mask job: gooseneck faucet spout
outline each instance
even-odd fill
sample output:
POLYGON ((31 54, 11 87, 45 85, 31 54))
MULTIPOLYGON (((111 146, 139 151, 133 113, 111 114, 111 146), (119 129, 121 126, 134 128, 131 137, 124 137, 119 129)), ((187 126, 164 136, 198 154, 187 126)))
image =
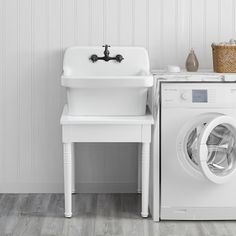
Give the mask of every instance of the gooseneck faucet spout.
POLYGON ((107 62, 111 60, 114 60, 120 63, 123 59, 124 59, 122 55, 118 54, 114 57, 110 57, 110 55, 109 57, 110 51, 107 49, 111 46, 107 45, 102 46, 105 47, 104 54, 104 56, 103 57, 99 57, 95 54, 91 55, 91 57, 89 59, 94 63, 99 60, 103 60, 107 62))

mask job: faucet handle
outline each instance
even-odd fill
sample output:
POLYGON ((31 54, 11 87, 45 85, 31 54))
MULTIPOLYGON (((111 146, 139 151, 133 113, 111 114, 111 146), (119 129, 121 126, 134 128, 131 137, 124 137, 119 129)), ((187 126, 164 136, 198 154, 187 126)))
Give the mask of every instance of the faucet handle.
POLYGON ((90 56, 92 57, 88 58, 94 63, 98 60, 98 56, 94 54, 90 56))
POLYGON ((107 48, 112 46, 106 44, 106 45, 101 46, 103 47, 107 48))
POLYGON ((123 60, 124 60, 123 56, 119 54, 117 56, 116 54, 116 58, 115 56, 117 62, 119 62, 119 63, 123 60))

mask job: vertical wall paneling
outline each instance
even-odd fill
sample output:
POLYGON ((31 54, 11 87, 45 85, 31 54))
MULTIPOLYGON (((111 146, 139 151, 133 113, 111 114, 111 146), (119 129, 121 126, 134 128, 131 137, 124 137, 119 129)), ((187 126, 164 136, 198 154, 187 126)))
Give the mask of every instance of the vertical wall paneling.
POLYGON ((20 147, 18 154, 20 160, 19 167, 21 176, 21 180, 24 182, 27 181, 28 177, 31 173, 31 155, 30 151, 31 141, 30 142, 31 136, 31 127, 30 112, 31 106, 30 102, 31 98, 31 89, 30 85, 31 75, 31 60, 30 62, 31 56, 31 7, 30 0, 21 0, 19 5, 18 1, 18 92, 19 128, 19 138, 18 142, 20 147))
POLYGON ((65 32, 64 23, 64 0, 60 0, 59 15, 59 23, 60 21, 59 28, 60 39, 59 42, 60 48, 59 67, 60 65, 59 70, 58 75, 59 73, 59 81, 57 77, 57 81, 59 88, 60 97, 60 101, 59 103, 57 102, 59 108, 63 109, 63 104, 65 104, 66 100, 66 93, 65 89, 61 86, 60 77, 62 73, 62 68, 64 52, 65 45, 64 40, 64 30, 65 32))
POLYGON ((234 19, 233 14, 233 10, 232 12, 233 7, 232 0, 223 0, 221 4, 222 5, 221 10, 221 37, 222 41, 227 41, 233 37, 233 28, 234 24, 233 21, 234 19))
POLYGON ((78 26, 78 21, 79 23, 78 18, 78 0, 74 0, 74 44, 77 45, 78 43, 78 36, 79 38, 78 31, 79 31, 78 26))
POLYGON ((149 53, 150 49, 150 39, 149 41, 150 31, 149 33, 150 29, 150 25, 149 27, 150 23, 149 21, 150 5, 150 0, 146 0, 146 48, 148 51, 149 53))
POLYGON ((34 125, 33 121, 34 117, 34 102, 33 90, 35 82, 35 34, 35 6, 34 1, 30 1, 30 17, 31 15, 30 24, 30 72, 30 79, 29 77, 30 83, 30 112, 29 110, 30 123, 28 124, 30 127, 30 136, 29 143, 30 141, 29 147, 30 161, 30 174, 34 180, 33 174, 34 172, 33 170, 33 166, 34 162, 33 162, 35 154, 35 145, 34 130, 35 130, 33 126, 34 125))
MULTIPOLYGON (((0 40, 0 95, 0 109, 2 116, 0 116, 0 163, 3 163, 4 158, 3 135, 3 121, 4 123, 3 115, 2 113, 4 104, 3 101, 4 100, 3 96, 2 92, 3 94, 3 65, 4 61, 3 57, 4 51, 3 47, 4 37, 5 36, 1 35, 0 40)), ((4 29, 3 28, 4 22, 3 24, 4 18, 3 1, 1 1, 0 4, 0 29, 4 29)), ((0 165, 0 183, 2 183, 4 174, 3 173, 3 165, 0 165)))
POLYGON ((104 29, 104 8, 104 0, 92 0, 92 38, 92 44, 95 45, 100 45, 104 44, 104 34, 105 36, 104 29))
POLYGON ((130 46, 133 42, 133 0, 120 0, 120 30, 119 28, 120 36, 119 34, 120 41, 120 45, 130 46))
POLYGON ((119 45, 119 30, 120 30, 119 26, 119 22, 120 18, 119 16, 120 12, 119 7, 120 0, 115 0, 111 1, 107 0, 109 1, 105 1, 105 6, 106 16, 105 20, 106 28, 105 27, 106 31, 105 39, 106 43, 110 44, 111 45, 119 45))
MULTIPOLYGON (((58 116, 59 118, 62 108, 62 99, 57 99, 62 96, 62 92, 60 83, 60 79, 62 68, 62 62, 63 56, 62 52, 63 36, 62 30, 65 29, 59 24, 56 22, 62 22, 62 16, 63 18, 62 10, 63 2, 56 0, 50 0, 49 3, 49 26, 48 45, 50 49, 49 52, 49 66, 48 64, 49 77, 47 74, 46 78, 48 86, 47 93, 48 91, 47 97, 48 103, 47 101, 46 117, 47 123, 46 121, 47 132, 51 134, 49 134, 47 140, 47 148, 46 148, 49 152, 45 155, 47 159, 49 164, 46 168, 47 174, 53 182, 61 182, 62 178, 62 169, 59 167, 62 166, 61 149, 60 138, 61 134, 59 121, 58 116), (57 173, 52 173, 55 167, 58 171, 57 173), (51 143, 51 139, 52 140, 56 138, 55 142, 51 143)), ((79 41, 79 34, 77 30, 74 31, 78 33, 78 38, 75 40, 79 41)), ((76 28, 78 25, 76 22, 76 28)))
POLYGON ((160 28, 160 22, 159 17, 161 14, 160 4, 160 0, 149 0, 149 15, 146 16, 149 17, 148 21, 149 29, 149 43, 148 41, 149 47, 149 54, 151 61, 151 67, 160 66, 160 59, 161 61, 160 52, 160 43, 157 42, 159 42, 160 28), (153 10, 154 8, 155 10, 155 11, 153 10))
POLYGON ((5 125, 6 129, 6 134, 5 138, 6 142, 5 161, 5 170, 6 182, 11 182, 15 180, 19 179, 18 173, 19 175, 18 162, 19 164, 18 141, 19 122, 18 115, 18 89, 17 85, 18 75, 17 76, 18 69, 17 65, 18 61, 18 32, 17 25, 18 17, 17 0, 10 1, 6 1, 6 57, 6 94, 5 111, 6 121, 5 125))
POLYGON ((133 34, 134 40, 134 45, 139 46, 143 46, 147 48, 147 43, 148 45, 147 38, 147 14, 147 4, 145 3, 149 0, 144 1, 142 0, 135 0, 134 9, 134 36, 133 34), (141 16, 143 17, 140 17, 141 16))
MULTIPOLYGON (((178 7, 178 14, 179 18, 178 22, 179 26, 178 37, 178 45, 179 49, 178 54, 179 52, 178 59, 179 63, 178 63, 183 69, 185 66, 185 62, 191 46, 190 43, 191 45, 191 10, 192 8, 191 4, 191 0, 179 0, 178 7)), ((198 2, 196 0, 194 1, 198 2)))
POLYGON ((236 5, 235 2, 236 4, 235 0, 232 0, 232 38, 235 38, 236 36, 236 30, 235 26, 236 28, 236 22, 235 24, 236 17, 235 12, 236 14, 235 9, 236 5))
MULTIPOLYGON (((74 20, 74 4, 75 0, 63 0, 62 5, 62 14, 63 14, 62 18, 64 19, 62 22, 63 33, 62 37, 63 41, 63 49, 66 49, 67 47, 74 46, 75 44, 74 36, 75 36, 76 29, 76 24, 74 20)), ((82 11, 82 7, 78 9, 80 10, 78 11, 82 11)), ((79 23, 81 24, 85 23, 83 21, 79 23)), ((85 2, 84 0, 83 2, 85 2)))
POLYGON ((189 35, 189 50, 191 49, 193 45, 191 44, 193 43, 192 40, 192 35, 193 37, 192 32, 193 17, 192 12, 193 14, 193 0, 191 0, 189 1, 188 16, 188 21, 189 25, 187 26, 189 26, 188 30, 190 31, 188 31, 189 35))
POLYGON ((103 0, 103 44, 105 44, 107 40, 107 0, 103 0))
POLYGON ((117 18, 118 16, 117 23, 117 31, 118 33, 117 38, 118 36, 117 42, 118 40, 118 45, 120 45, 121 41, 121 1, 123 0, 116 0, 118 1, 117 5, 118 4, 117 8, 118 6, 118 11, 117 18))
POLYGON ((202 64, 205 65, 201 67, 204 68, 202 67, 206 68, 210 68, 207 65, 207 59, 206 61, 207 56, 206 58, 207 54, 207 49, 206 34, 206 24, 207 10, 206 5, 207 7, 206 1, 203 1, 203 49, 202 60, 203 58, 202 64))
MULTIPOLYGON (((105 43, 128 46, 135 45, 146 47, 149 53, 152 68, 162 68, 169 64, 175 64, 184 67, 186 58, 191 47, 195 48, 201 68, 212 68, 211 42, 226 41, 236 36, 235 10, 236 6, 235 0, 87 0, 0 0, 0 120, 0 192, 59 192, 63 190, 62 148, 61 141, 61 131, 59 120, 65 100, 65 89, 60 86, 60 77, 62 70, 62 61, 65 48, 74 45, 101 45, 105 43)), ((80 191, 136 191, 137 144, 84 144, 76 145, 76 165, 77 173, 76 178, 77 186, 80 191)))
POLYGON ((221 10, 222 2, 221 0, 218 0, 218 41, 222 41, 221 32, 222 27, 221 22, 221 14, 222 8, 221 10))
POLYGON ((164 0, 160 0, 159 10, 160 8, 159 16, 160 28, 159 37, 159 41, 158 43, 160 47, 159 49, 160 49, 159 53, 160 61, 159 67, 162 68, 163 68, 164 62, 163 63, 164 58, 163 43, 163 30, 164 26, 163 22, 164 16, 163 8, 164 0))
POLYGON ((176 45, 175 20, 175 12, 176 8, 175 5, 176 0, 164 0, 163 3, 163 12, 169 11, 169 14, 163 14, 163 33, 162 31, 163 37, 163 43, 162 47, 164 52, 163 55, 162 59, 164 64, 162 65, 174 64, 176 60, 176 45))
POLYGON ((78 0, 77 8, 78 16, 77 18, 78 22, 77 27, 78 25, 78 32, 79 36, 78 37, 78 41, 79 45, 88 45, 88 43, 90 39, 90 15, 89 2, 91 1, 78 0))
POLYGON ((197 0, 199 1, 190 0, 192 1, 191 6, 191 29, 190 34, 191 32, 191 38, 190 47, 193 48, 198 58, 199 62, 199 63, 203 63, 202 67, 204 64, 205 58, 204 43, 205 39, 205 35, 204 24, 205 26, 204 17, 204 5, 205 0, 197 0))
POLYGON ((48 93, 48 83, 47 79, 49 75, 49 65, 48 54, 53 52, 52 51, 48 52, 49 44, 49 1, 45 0, 35 1, 34 8, 35 6, 34 15, 35 23, 34 25, 36 30, 34 32, 34 40, 35 38, 34 47, 35 54, 34 58, 35 66, 34 72, 35 72, 34 76, 33 99, 33 107, 34 105, 33 118, 34 139, 35 151, 34 149, 35 155, 33 161, 33 167, 35 175, 32 177, 35 177, 37 182, 42 181, 46 182, 47 176, 46 165, 48 152, 45 151, 47 146, 48 135, 51 135, 46 131, 47 127, 46 123, 47 121, 47 115, 46 110, 48 106, 48 102, 47 98, 49 98, 48 93), (43 170, 44 175, 41 174, 43 170))
POLYGON ((21 52, 20 54, 21 46, 21 40, 20 36, 21 30, 21 19, 20 4, 20 0, 17 0, 17 24, 17 56, 16 54, 17 60, 17 104, 17 121, 18 119, 17 125, 17 129, 16 133, 17 139, 17 144, 16 148, 17 152, 17 172, 18 178, 21 178, 21 163, 22 165, 21 156, 21 152, 22 148, 20 144, 21 134, 22 130, 21 129, 21 105, 21 73, 22 69, 20 65, 21 61, 21 52))
MULTIPOLYGON (((0 20, 1 18, 0 26, 2 30, 2 33, 0 39, 0 109, 1 113, 0 122, 0 159, 1 165, 0 182, 4 183, 5 181, 5 149, 5 138, 6 134, 5 123, 5 110, 6 80, 6 27, 5 29, 6 23, 6 2, 7 1, 3 0, 0 3, 0 20)), ((1 191, 1 186, 0 189, 1 191)))
POLYGON ((214 42, 218 42, 218 1, 213 0, 209 0, 207 1, 206 2, 206 40, 205 38, 206 44, 206 53, 205 68, 211 68, 212 66, 212 57, 211 44, 214 42))
POLYGON ((135 17, 136 13, 135 12, 135 0, 132 0, 132 13, 131 11, 132 17, 132 44, 134 47, 135 43, 135 25, 136 27, 135 17))
POLYGON ((179 63, 179 38, 178 34, 179 30, 179 0, 176 0, 175 3, 175 16, 174 14, 175 20, 175 60, 177 63, 178 65, 179 63))
POLYGON ((89 38, 88 45, 92 45, 92 34, 93 22, 92 18, 93 20, 93 10, 92 12, 93 6, 93 0, 88 0, 89 8, 89 23, 88 21, 89 25, 89 38))

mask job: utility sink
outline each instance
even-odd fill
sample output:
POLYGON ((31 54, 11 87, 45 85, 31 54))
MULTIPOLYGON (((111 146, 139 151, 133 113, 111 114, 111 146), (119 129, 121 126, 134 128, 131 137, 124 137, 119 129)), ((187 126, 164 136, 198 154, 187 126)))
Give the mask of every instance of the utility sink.
POLYGON ((135 116, 144 115, 146 111, 146 104, 148 87, 152 87, 153 83, 153 77, 150 73, 149 59, 147 51, 143 48, 139 47, 109 47, 109 56, 114 57, 117 55, 122 55, 123 59, 122 61, 110 60, 111 61, 100 60, 93 62, 90 57, 94 54, 100 57, 104 56, 104 47, 70 47, 65 52, 63 64, 63 74, 61 77, 61 82, 62 86, 66 87, 68 103, 68 114, 75 116, 135 116))

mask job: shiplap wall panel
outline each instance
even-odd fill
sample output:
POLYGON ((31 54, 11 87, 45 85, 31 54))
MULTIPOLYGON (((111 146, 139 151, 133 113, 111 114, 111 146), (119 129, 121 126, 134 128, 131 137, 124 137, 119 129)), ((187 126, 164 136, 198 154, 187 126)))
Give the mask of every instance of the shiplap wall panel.
POLYGON ((160 39, 159 41, 160 35, 160 25, 161 21, 160 20, 161 10, 159 6, 159 2, 155 0, 149 0, 149 15, 146 17, 149 17, 148 21, 149 27, 148 31, 149 35, 148 40, 149 38, 148 46, 149 44, 149 56, 151 61, 151 67, 159 67, 160 65, 160 39), (156 9, 155 11, 152 9, 156 9))
MULTIPOLYGON (((73 0, 62 0, 62 31, 63 29, 62 35, 62 39, 64 48, 75 45, 75 32, 77 32, 77 30, 75 30, 75 22, 74 18, 75 14, 75 9, 74 5, 75 1, 73 0)), ((90 10, 87 5, 86 10, 90 12, 90 10)), ((78 9, 80 10, 78 11, 83 11, 82 7, 78 9)), ((87 19, 86 21, 88 25, 89 23, 89 19, 87 19)), ((82 21, 79 23, 82 25, 85 23, 82 21)), ((90 0, 88 1, 82 1, 83 3, 85 2, 89 2, 90 0)), ((81 33, 82 31, 87 29, 81 29, 81 33)))
POLYGON ((191 46, 190 43, 191 39, 190 37, 190 33, 191 11, 191 0, 179 0, 178 5, 178 64, 182 67, 184 68, 186 58, 191 46))
POLYGON ((31 7, 30 0, 20 0, 18 21, 19 29, 19 48, 20 52, 18 56, 19 64, 19 89, 19 126, 19 153, 18 153, 20 160, 20 175, 23 182, 27 181, 31 173, 31 118, 28 111, 30 111, 31 107, 31 56, 30 52, 31 46, 31 7))
POLYGON ((134 1, 133 2, 133 10, 132 10, 134 15, 133 18, 133 40, 133 44, 137 46, 142 46, 147 48, 148 50, 148 39, 149 35, 147 34, 149 26, 147 23, 149 20, 148 16, 147 14, 149 10, 148 6, 149 0, 144 1, 142 0, 136 0, 134 1))
POLYGON ((0 183, 4 184, 5 180, 4 170, 5 168, 5 157, 6 159, 5 150, 5 140, 6 142, 5 135, 5 96, 6 86, 5 82, 6 75, 5 77, 6 69, 6 22, 6 3, 2 1, 0 3, 0 27, 2 31, 0 38, 0 79, 0 109, 1 113, 0 118, 0 161, 1 165, 0 170, 1 170, 0 177, 1 178, 0 183))
POLYGON ((19 37, 18 19, 19 15, 18 8, 18 0, 14 0, 10 1, 6 1, 6 65, 6 81, 5 112, 5 124, 6 128, 5 139, 5 149, 4 172, 6 176, 5 182, 10 182, 19 179, 20 169, 19 142, 19 108, 20 110, 19 101, 19 67, 18 63, 19 43, 18 37, 19 37))
POLYGON ((177 23, 175 15, 176 13, 176 5, 178 1, 174 0, 164 0, 162 4, 162 9, 163 13, 169 11, 169 14, 163 14, 162 18, 162 25, 163 23, 162 30, 162 59, 162 63, 163 65, 170 64, 174 64, 176 60, 177 56, 176 55, 176 47, 177 49, 176 41, 177 43, 176 33, 175 28, 176 30, 177 23))
POLYGON ((106 1, 104 0, 92 0, 91 5, 91 11, 92 9, 91 15, 91 19, 92 23, 91 28, 91 37, 92 45, 102 45, 105 43, 106 31, 106 21, 105 23, 106 15, 106 10, 105 12, 106 6, 106 1))
MULTIPOLYGON (((68 47, 74 45, 100 45, 105 44, 130 46, 135 45, 143 46, 148 49, 152 68, 162 68, 169 64, 185 65, 185 61, 190 48, 194 48, 199 59, 201 69, 212 67, 211 48, 211 42, 226 41, 236 36, 235 7, 235 0, 86 0, 0 0, 0 168, 0 192, 59 192, 63 190, 63 183, 61 132, 59 120, 63 105, 66 100, 65 91, 60 85, 60 75, 62 71, 63 51, 68 47)), ((137 146, 133 144, 85 144, 76 145, 76 182, 81 191, 135 191, 137 174, 137 146)))
POLYGON ((47 170, 48 166, 47 159, 48 155, 46 151, 47 143, 49 141, 48 137, 49 133, 47 129, 46 123, 48 90, 49 65, 48 54, 53 52, 50 50, 49 52, 49 1, 45 0, 35 1, 34 6, 34 48, 34 73, 32 90, 33 102, 32 106, 33 108, 33 136, 34 152, 32 164, 34 171, 33 177, 37 183, 40 179, 43 182, 47 181, 47 176, 41 173, 47 173, 48 176, 49 174, 47 170))
POLYGON ((133 37, 134 13, 134 0, 129 0, 123 1, 125 0, 120 0, 120 17, 119 28, 120 26, 119 33, 120 33, 119 37, 120 45, 125 46, 131 46, 133 43, 133 37))
POLYGON ((206 2, 206 40, 206 58, 205 62, 206 64, 205 68, 209 68, 212 67, 212 60, 211 46, 212 42, 217 42, 219 39, 219 33, 218 31, 219 27, 218 2, 214 0, 209 0, 207 1, 206 2))
POLYGON ((119 19, 120 9, 120 0, 115 0, 111 1, 107 0, 106 2, 105 0, 105 9, 104 9, 106 13, 105 14, 106 18, 105 19, 105 38, 104 42, 108 42, 111 45, 119 45, 119 35, 120 25, 117 23, 121 20, 119 19))
MULTIPOLYGON (((4 44, 3 35, 1 35, 0 38, 0 54, 2 55, 0 58, 0 77, 2 78, 3 76, 3 71, 4 63, 3 56, 4 52, 3 45, 4 44)), ((0 135, 0 163, 3 163, 4 150, 3 143, 3 135, 0 135)), ((3 24, 4 26, 3 19, 4 19, 3 14, 4 10, 3 2, 0 2, 0 29, 3 29, 3 24)), ((0 109, 2 112, 3 104, 3 79, 0 80, 0 97, 1 95, 0 103, 0 109)), ((0 134, 3 133, 3 124, 4 122, 3 115, 0 115, 0 134)), ((3 167, 4 166, 0 165, 0 183, 4 182, 3 181, 3 167)))
MULTIPOLYGON (((91 35, 91 13, 90 4, 91 0, 86 1, 82 0, 79 0, 77 4, 77 8, 76 15, 78 24, 75 24, 77 28, 77 30, 75 31, 77 34, 77 44, 83 45, 87 46, 90 41, 91 35)), ((66 5, 68 4, 66 3, 65 3, 66 5)), ((76 22, 75 19, 74 22, 76 22)))
POLYGON ((235 20, 233 16, 234 12, 232 9, 233 4, 234 0, 225 0, 221 1, 221 3, 222 7, 221 8, 221 25, 220 23, 221 31, 221 40, 225 41, 233 37, 234 28, 235 22, 234 22, 235 20))
POLYGON ((64 98, 60 84, 60 76, 62 72, 63 48, 63 26, 62 22, 63 16, 63 0, 51 0, 47 1, 49 5, 48 19, 49 23, 48 30, 49 30, 48 39, 48 45, 51 50, 48 50, 48 71, 49 75, 46 80, 49 85, 47 89, 46 100, 47 98, 46 117, 46 129, 49 134, 48 140, 52 140, 57 138, 54 143, 48 142, 46 144, 46 150, 50 151, 45 155, 47 159, 48 163, 47 172, 51 174, 50 179, 56 182, 61 182, 63 178, 62 169, 60 169, 54 174, 54 166, 56 162, 59 167, 63 163, 60 157, 62 148, 60 141, 61 131, 59 122, 53 122, 60 116, 60 112, 63 108, 62 104, 63 100, 58 98, 64 98))
POLYGON ((191 38, 190 47, 195 49, 194 50, 197 55, 198 55, 199 63, 203 64, 204 66, 205 60, 205 41, 206 37, 205 24, 205 0, 201 0, 195 1, 191 0, 191 8, 192 15, 190 24, 191 30, 191 38))

